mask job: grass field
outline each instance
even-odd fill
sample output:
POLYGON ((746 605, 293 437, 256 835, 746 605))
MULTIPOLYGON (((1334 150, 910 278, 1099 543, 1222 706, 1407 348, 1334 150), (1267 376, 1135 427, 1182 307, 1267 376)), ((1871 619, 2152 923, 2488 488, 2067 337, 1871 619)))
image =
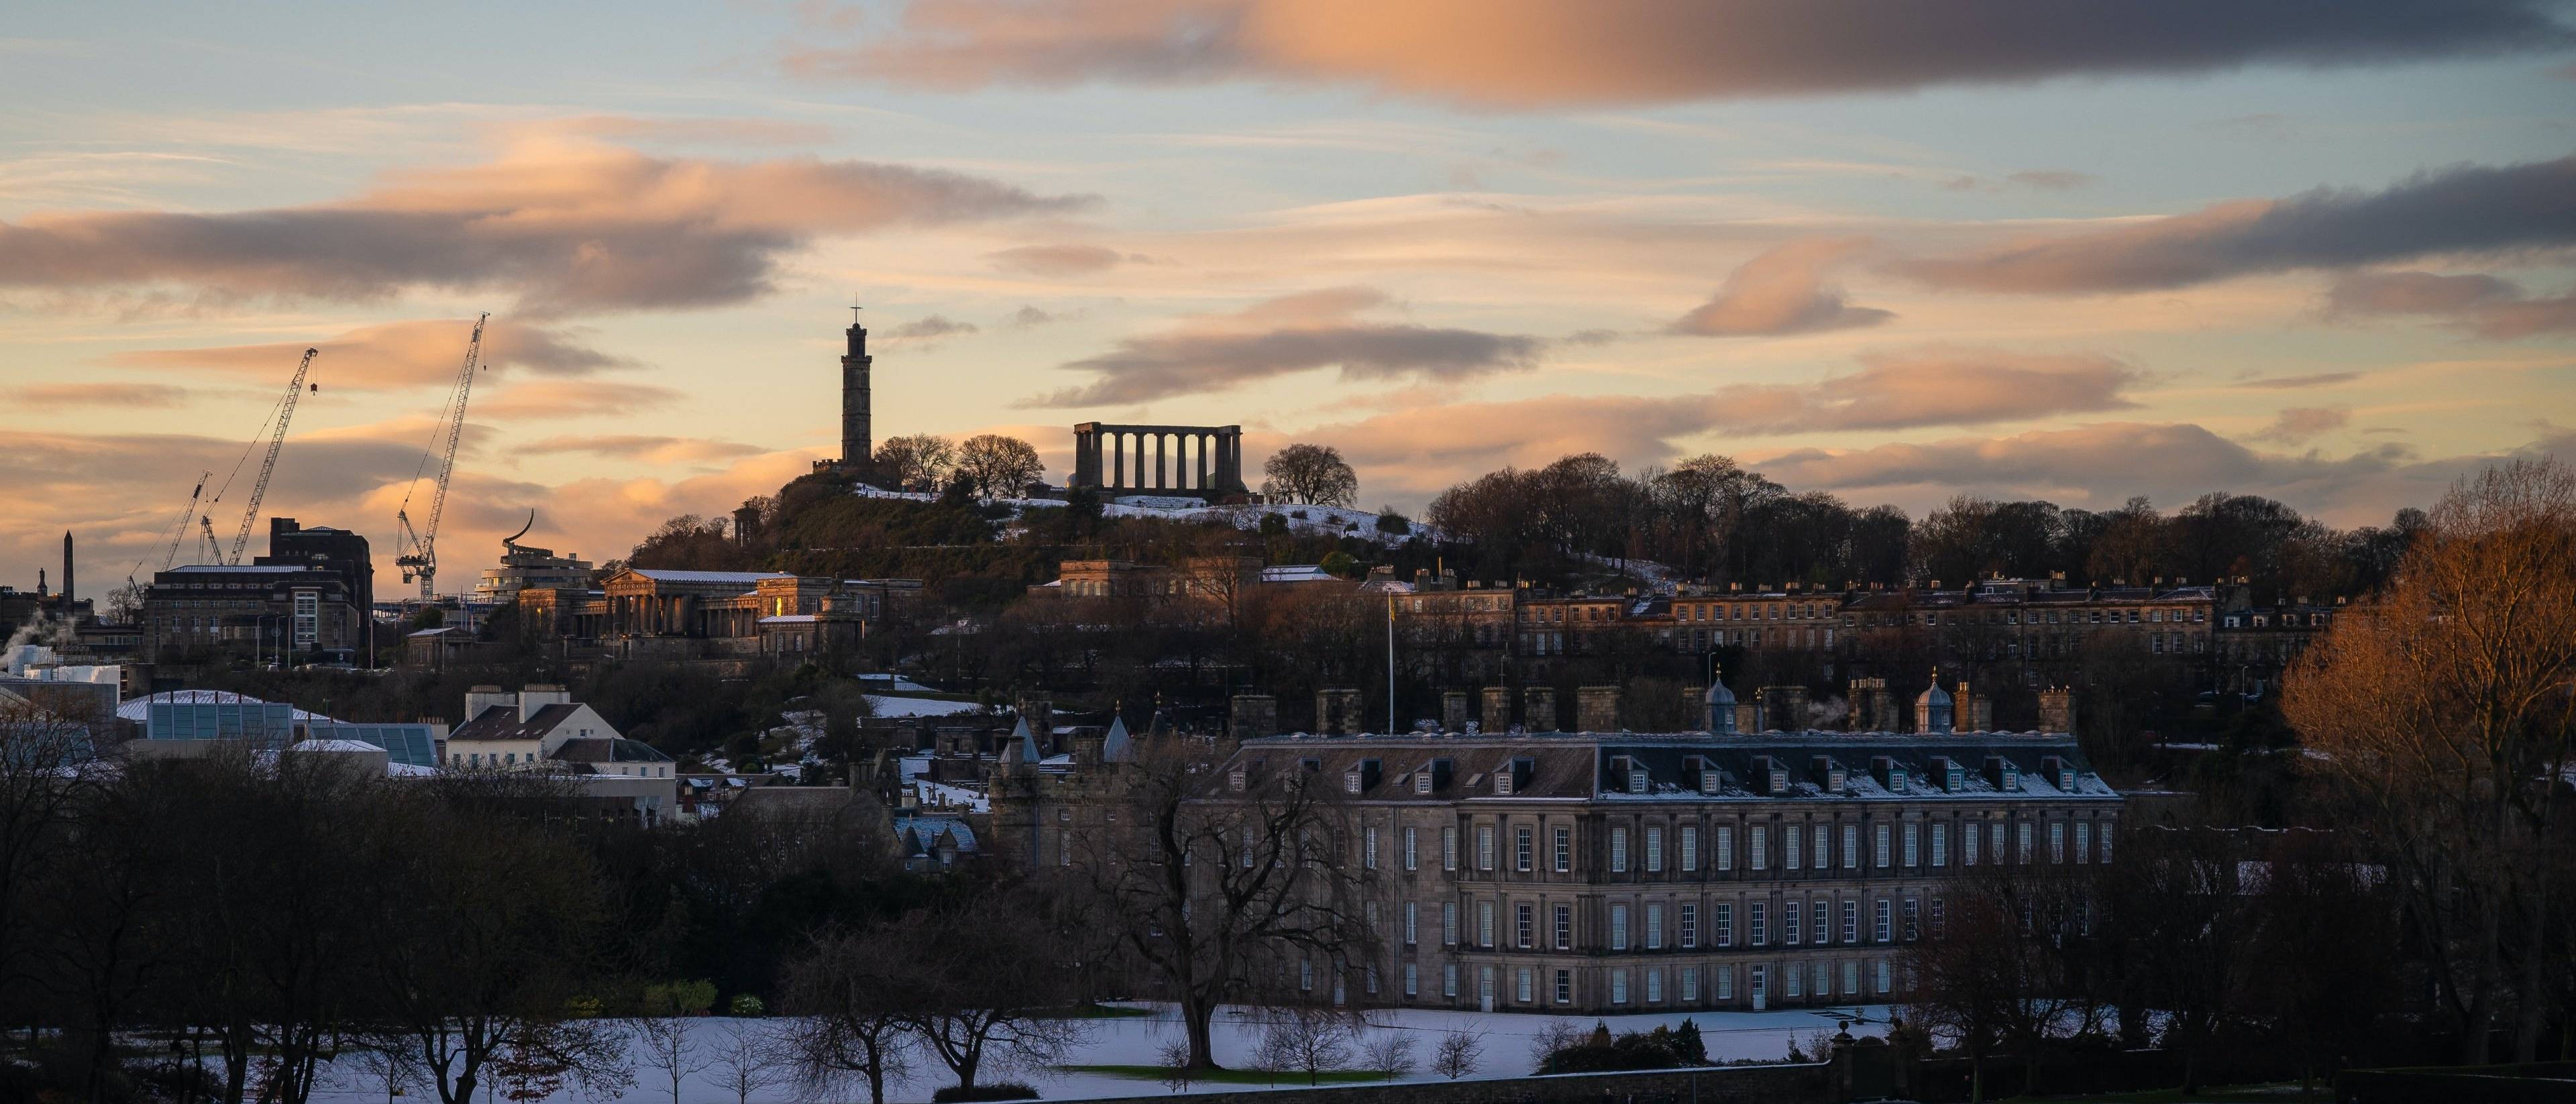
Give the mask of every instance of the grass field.
POLYGON ((2333 1100, 2332 1086, 2321 1081, 2303 1095, 2296 1083, 2205 1087, 2196 1093, 2186 1094, 2178 1089, 2165 1089, 2096 1096, 2015 1098, 2024 1100, 2081 1101, 2090 1104, 2297 1104, 2333 1100))

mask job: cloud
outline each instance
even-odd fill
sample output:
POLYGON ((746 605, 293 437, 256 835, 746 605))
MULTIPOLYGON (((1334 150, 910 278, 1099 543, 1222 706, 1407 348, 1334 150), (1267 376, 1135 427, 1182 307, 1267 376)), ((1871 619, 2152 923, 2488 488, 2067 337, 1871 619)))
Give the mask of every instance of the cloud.
POLYGON ((2350 409, 2341 407, 2294 407, 2281 410, 2270 425, 2250 435, 2249 440, 2276 442, 2295 445, 2321 434, 2346 426, 2351 420, 2350 409))
POLYGON ((2417 315, 2433 317, 2483 337, 2498 339, 2521 338, 2543 333, 2576 331, 2576 294, 2536 298, 2514 283, 2485 274, 2443 275, 2419 271, 2358 273, 2340 278, 2329 292, 2329 311, 2335 315, 2417 315))
POLYGON ((1004 325, 1010 328, 1027 328, 1047 324, 1058 320, 1059 316, 1040 309, 1032 305, 1023 305, 1005 320, 1004 325))
POLYGON ((1163 333, 1125 339, 1112 351, 1061 365, 1064 369, 1095 374, 1093 382, 1024 401, 1023 406, 1072 407, 1139 402, 1185 394, 1222 391, 1270 377, 1335 366, 1344 381, 1428 380, 1455 381, 1534 367, 1546 344, 1540 338, 1359 319, 1356 314, 1385 305, 1388 297, 1374 289, 1351 287, 1321 290, 1264 301, 1233 314, 1199 317, 1163 333))
POLYGON ((1977 349, 1938 347, 1863 356, 1864 370, 1806 385, 1742 385, 1720 389, 1710 397, 1702 416, 1714 426, 1742 432, 1874 431, 1936 426, 1966 426, 2135 407, 2123 392, 2141 381, 2144 373, 2116 359, 2095 355, 2029 355, 1977 349))
POLYGON ((2285 389, 2300 389, 2344 383, 2360 378, 2361 373, 2348 371, 2308 374, 2294 376, 2251 379, 2240 382, 2237 386, 2246 388, 2274 390, 2285 389))
POLYGON ((770 146, 814 145, 832 140, 835 131, 827 125, 774 119, 702 117, 664 117, 652 118, 599 114, 515 126, 520 133, 557 133, 614 141, 661 141, 706 145, 770 146))
POLYGON ((2006 180, 2030 188, 2047 191, 2067 191, 2085 188, 2099 182, 2100 178, 2094 174, 2065 170, 2027 170, 2010 174, 2006 180))
POLYGON ((2385 443, 2337 458, 2314 452, 2297 455, 2260 452, 2190 423, 2113 423, 2035 431, 2002 438, 1963 438, 1846 450, 1806 448, 1770 455, 1741 454, 1738 458, 1789 487, 1833 490, 1857 501, 1894 500, 1910 506, 1931 505, 1958 493, 2046 499, 2068 506, 2108 509, 2139 493, 2170 505, 2217 489, 2277 498, 2337 525, 2383 523, 2398 506, 2429 504, 2458 476, 2505 456, 2567 452, 2576 438, 2543 439, 2511 454, 2478 454, 2422 460, 2401 444, 2385 443))
POLYGON ((946 338, 978 333, 980 328, 974 324, 950 319, 936 314, 902 324, 886 331, 885 336, 890 343, 909 344, 924 348, 938 344, 946 338))
POLYGON ((770 451, 760 446, 710 439, 646 435, 621 434, 582 436, 552 436, 519 446, 512 451, 528 455, 554 455, 575 453, 660 464, 690 463, 754 456, 770 451))
POLYGON ((1485 108, 1526 109, 1575 104, 1656 103, 1735 97, 1906 90, 1940 85, 2030 81, 2069 75, 2214 72, 2256 64, 2335 66, 2555 49, 2572 37, 2545 0, 2464 0, 2431 8, 2398 0, 2340 4, 2330 20, 2301 7, 2208 0, 2133 0, 2077 5, 2021 0, 1962 6, 1930 0, 1710 0, 1700 3, 1624 0, 1570 6, 1550 0, 1418 0, 1394 7, 1364 0, 1082 0, 1040 5, 1011 0, 915 0, 894 29, 849 47, 801 48, 783 58, 793 74, 945 90, 1007 85, 1058 87, 1099 81, 1165 85, 1225 80, 1346 85, 1485 108))
POLYGON ((2550 161, 2495 167, 2463 165, 2416 175, 2377 192, 2320 188, 2281 200, 2239 200, 2133 225, 2026 240, 1967 256, 1896 261, 1893 269, 1937 286, 2007 293, 2125 292, 2176 288, 2243 275, 2311 268, 2341 268, 2429 255, 2502 252, 2576 244, 2576 156, 2550 161))
POLYGON ((515 294, 523 316, 696 307, 739 302, 769 292, 780 260, 821 236, 1079 210, 1094 201, 1085 197, 1046 197, 988 179, 943 170, 805 157, 746 162, 654 157, 614 147, 529 139, 486 164, 398 172, 354 199, 317 205, 209 214, 171 212, 43 213, 0 225, 0 289, 186 288, 215 301, 310 299, 373 302, 417 288, 515 294))
MULTIPOLYGON (((310 377, 327 389, 376 390, 453 385, 472 329, 472 319, 402 321, 358 328, 315 343, 289 342, 192 349, 134 351, 111 356, 108 362, 119 366, 238 375, 269 384, 287 377, 307 346, 320 349, 310 377)), ((634 366, 634 362, 594 350, 576 341, 573 331, 499 319, 486 324, 480 361, 489 369, 521 370, 544 376, 577 377, 608 369, 634 366)))
POLYGON ((1860 238, 1791 242, 1760 254, 1737 268, 1714 298, 1686 314, 1671 325, 1671 332, 1703 336, 1772 336, 1871 326, 1895 317, 1890 311, 1848 306, 1839 292, 1823 285, 1824 269, 1868 245, 1860 238))
POLYGON ((477 396, 469 402, 469 419, 492 421, 545 420, 624 415, 668 407, 690 396, 676 389, 654 385, 564 380, 533 380, 518 383, 489 396, 477 396))
POLYGON ((128 383, 69 383, 65 384, 36 384, 16 388, 10 392, 11 401, 20 408, 48 410, 81 407, 171 408, 193 401, 201 393, 185 388, 160 384, 128 383))
POLYGON ((1057 278, 1092 274, 1126 263, 1144 263, 1151 259, 1141 254, 1125 253, 1102 246, 1082 244, 1020 246, 988 253, 984 257, 997 269, 1042 277, 1057 278))

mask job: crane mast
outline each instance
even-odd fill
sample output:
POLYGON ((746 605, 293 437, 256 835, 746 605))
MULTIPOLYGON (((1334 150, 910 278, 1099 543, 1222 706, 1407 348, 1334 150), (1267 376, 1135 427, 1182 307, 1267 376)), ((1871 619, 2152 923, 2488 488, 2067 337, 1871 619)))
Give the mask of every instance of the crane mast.
POLYGON ((251 490, 243 518, 226 556, 219 563, 237 566, 251 536, 264 495, 277 464, 288 427, 304 387, 310 366, 319 350, 308 347, 281 400, 273 433, 260 470, 251 490))
POLYGON ((191 523, 196 520, 196 512, 205 486, 211 477, 211 470, 203 470, 173 532, 173 537, 158 570, 167 570, 172 567, 181 546, 188 536, 191 523))
MULTIPOLYGON (((425 526, 415 531, 407 512, 411 490, 398 510, 398 546, 401 550, 396 559, 406 583, 418 579, 422 601, 433 600, 436 569, 435 541, 452 473, 470 393, 479 364, 479 345, 489 314, 485 311, 476 320, 448 407, 442 410, 446 437, 425 526)), ((433 435, 431 447, 424 450, 421 470, 425 469, 437 441, 433 435)), ((416 471, 413 489, 417 489, 420 471, 416 471)))

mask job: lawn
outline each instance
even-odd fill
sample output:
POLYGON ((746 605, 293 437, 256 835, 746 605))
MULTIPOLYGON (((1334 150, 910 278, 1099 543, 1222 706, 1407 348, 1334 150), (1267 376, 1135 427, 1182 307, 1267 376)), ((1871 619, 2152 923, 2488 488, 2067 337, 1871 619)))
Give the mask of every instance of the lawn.
MULTIPOLYGON (((1191 1076, 1191 1084, 1284 1085, 1307 1084, 1307 1078, 1303 1072, 1271 1073, 1266 1071, 1229 1069, 1196 1073, 1191 1076)), ((1147 1065, 1067 1065, 1054 1068, 1067 1073, 1085 1073, 1120 1077, 1165 1084, 1169 1073, 1164 1067, 1147 1065)), ((1385 1081, 1385 1075, 1375 1071, 1333 1070, 1318 1073, 1313 1080, 1321 1084, 1348 1084, 1385 1081)))
POLYGON ((2321 1081, 2303 1095, 2296 1083, 2282 1083, 2230 1086, 2209 1086, 2189 1095, 2176 1088, 2094 1096, 2036 1097, 2016 1099, 2079 1102, 2089 1104, 2294 1104, 2305 1101, 2327 1101, 2333 1098, 2332 1085, 2321 1081))

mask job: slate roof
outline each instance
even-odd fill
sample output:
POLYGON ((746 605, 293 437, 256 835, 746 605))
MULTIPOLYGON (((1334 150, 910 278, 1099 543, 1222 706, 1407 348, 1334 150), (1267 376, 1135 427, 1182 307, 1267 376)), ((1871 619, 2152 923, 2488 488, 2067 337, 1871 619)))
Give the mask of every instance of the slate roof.
POLYGON ((775 572, 739 572, 656 569, 632 569, 637 575, 658 581, 677 583, 737 583, 750 587, 765 579, 789 578, 788 574, 775 572))
POLYGON ((543 706, 522 721, 517 705, 495 705, 450 732, 449 741, 522 740, 538 740, 569 718, 579 706, 569 703, 556 703, 543 706))
POLYGON ((971 827, 961 817, 897 816, 893 822, 895 834, 907 855, 926 854, 937 847, 942 836, 950 837, 960 853, 975 853, 978 849, 978 842, 971 827))

